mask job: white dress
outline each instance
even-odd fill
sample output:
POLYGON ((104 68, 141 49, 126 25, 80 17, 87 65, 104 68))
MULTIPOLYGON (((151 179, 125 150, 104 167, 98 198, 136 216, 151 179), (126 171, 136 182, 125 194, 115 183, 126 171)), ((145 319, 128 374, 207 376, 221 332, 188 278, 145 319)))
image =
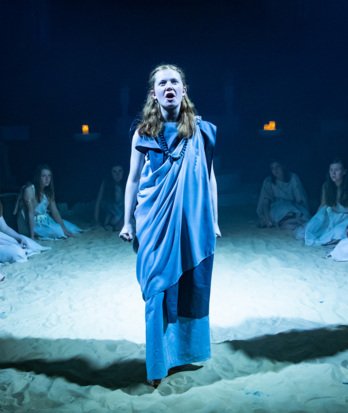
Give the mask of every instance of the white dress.
MULTIPOLYGON (((63 238, 67 238, 60 224, 59 224, 53 219, 49 213, 49 201, 46 195, 42 194, 40 202, 36 206, 34 212, 34 235, 40 239, 45 240, 53 240, 63 238)), ((35 190, 34 184, 29 186, 24 186, 18 198, 14 213, 17 214, 17 226, 20 233, 29 236, 29 231, 28 212, 24 200, 24 193, 25 189, 30 188, 34 196, 35 190)), ((82 229, 66 220, 63 220, 65 227, 70 233, 75 234, 82 232, 82 229)))
POLYGON ((36 254, 51 248, 43 247, 33 240, 27 237, 23 236, 21 237, 25 238, 27 246, 20 244, 16 239, 9 235, 3 232, 4 228, 7 227, 6 223, 3 217, 1 215, 0 220, 0 263, 10 262, 25 262, 30 255, 36 254))
MULTIPOLYGON (((58 239, 63 238, 67 238, 60 224, 59 224, 49 215, 48 210, 49 202, 46 196, 47 195, 43 195, 41 201, 37 205, 35 209, 34 222, 34 233, 39 239, 46 240, 58 239)), ((68 221, 64 220, 63 221, 66 228, 70 233, 75 234, 82 232, 82 230, 77 226, 68 221)))
POLYGON ((284 228, 293 229, 301 225, 309 220, 310 216, 306 194, 302 184, 299 178, 295 173, 291 173, 289 182, 278 181, 272 182, 271 177, 267 177, 263 183, 260 194, 257 207, 257 213, 260 222, 260 226, 267 226, 269 219, 272 224, 284 228))
POLYGON ((322 206, 306 225, 304 236, 305 244, 309 246, 325 245, 331 242, 341 240, 347 237, 348 217, 348 207, 345 207, 338 203, 335 207, 326 206, 322 206))
POLYGON ((348 238, 345 238, 338 243, 328 256, 333 258, 333 260, 338 261, 348 261, 348 238))

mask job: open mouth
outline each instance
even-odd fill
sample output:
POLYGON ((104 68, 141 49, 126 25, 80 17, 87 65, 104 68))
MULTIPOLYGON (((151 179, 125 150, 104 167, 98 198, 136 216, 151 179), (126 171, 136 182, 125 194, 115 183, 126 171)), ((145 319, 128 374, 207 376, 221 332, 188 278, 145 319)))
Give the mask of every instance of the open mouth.
POLYGON ((172 92, 167 92, 165 95, 166 98, 169 99, 173 99, 175 96, 176 95, 172 92))

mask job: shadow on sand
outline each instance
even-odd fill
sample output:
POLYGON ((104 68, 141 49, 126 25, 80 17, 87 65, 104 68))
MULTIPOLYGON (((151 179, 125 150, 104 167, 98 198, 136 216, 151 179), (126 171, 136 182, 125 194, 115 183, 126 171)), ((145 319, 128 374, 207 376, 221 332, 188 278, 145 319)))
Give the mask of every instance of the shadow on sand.
POLYGON ((268 335, 246 340, 234 340, 229 342, 232 349, 242 351, 251 358, 265 358, 273 361, 294 363, 295 364, 308 360, 332 356, 348 349, 348 325, 340 325, 329 328, 323 328, 301 331, 296 330, 284 332, 274 335, 268 335))
MULTIPOLYGON (((144 347, 125 341, 110 341, 62 339, 52 340, 36 338, 17 339, 12 337, 0 339, 0 369, 9 369, 25 372, 32 372, 36 374, 43 374, 49 377, 61 377, 69 382, 84 386, 96 385, 113 390, 120 389, 135 394, 147 393, 152 390, 144 388, 140 390, 139 385, 146 383, 146 371, 144 355, 144 347), (69 356, 64 356, 65 349, 69 349, 69 356)), ((337 327, 300 331, 292 331, 245 340, 235 340, 219 344, 213 344, 213 346, 227 345, 231 350, 231 362, 233 365, 233 352, 242 351, 251 359, 267 359, 278 362, 299 363, 307 360, 328 357, 348 349, 348 326, 343 325, 337 327)))

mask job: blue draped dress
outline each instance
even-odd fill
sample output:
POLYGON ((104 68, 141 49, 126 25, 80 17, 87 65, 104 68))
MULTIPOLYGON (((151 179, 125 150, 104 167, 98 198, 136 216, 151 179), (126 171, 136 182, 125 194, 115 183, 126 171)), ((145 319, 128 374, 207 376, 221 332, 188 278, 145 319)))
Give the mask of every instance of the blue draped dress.
POLYGON ((166 376, 170 368, 208 359, 210 354, 209 305, 211 278, 215 245, 215 236, 212 197, 210 186, 210 172, 216 133, 215 125, 198 119, 195 134, 189 139, 178 139, 176 123, 165 123, 162 138, 138 137, 135 148, 145 154, 145 163, 141 175, 135 213, 136 225, 136 232, 139 243, 137 259, 137 276, 145 302, 146 336, 146 363, 148 379, 160 379, 166 376))

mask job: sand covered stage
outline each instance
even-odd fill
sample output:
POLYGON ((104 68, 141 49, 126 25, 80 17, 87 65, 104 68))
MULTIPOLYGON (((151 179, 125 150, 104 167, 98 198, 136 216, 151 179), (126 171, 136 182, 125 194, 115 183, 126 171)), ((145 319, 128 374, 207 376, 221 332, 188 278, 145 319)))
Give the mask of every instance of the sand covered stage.
POLYGON ((305 247, 289 233, 273 229, 257 230, 251 206, 223 208, 220 221, 223 237, 218 241, 211 298, 212 358, 200 369, 177 373, 169 377, 155 390, 145 384, 144 341, 144 308, 135 274, 135 255, 130 246, 117 238, 117 234, 95 228, 74 239, 43 244, 52 246, 52 250, 31 258, 28 263, 8 265, 1 267, 7 278, 0 285, 0 412, 67 412, 103 413, 108 412, 258 412, 315 412, 346 413, 348 409, 348 263, 339 263, 325 258, 328 249, 305 247))

